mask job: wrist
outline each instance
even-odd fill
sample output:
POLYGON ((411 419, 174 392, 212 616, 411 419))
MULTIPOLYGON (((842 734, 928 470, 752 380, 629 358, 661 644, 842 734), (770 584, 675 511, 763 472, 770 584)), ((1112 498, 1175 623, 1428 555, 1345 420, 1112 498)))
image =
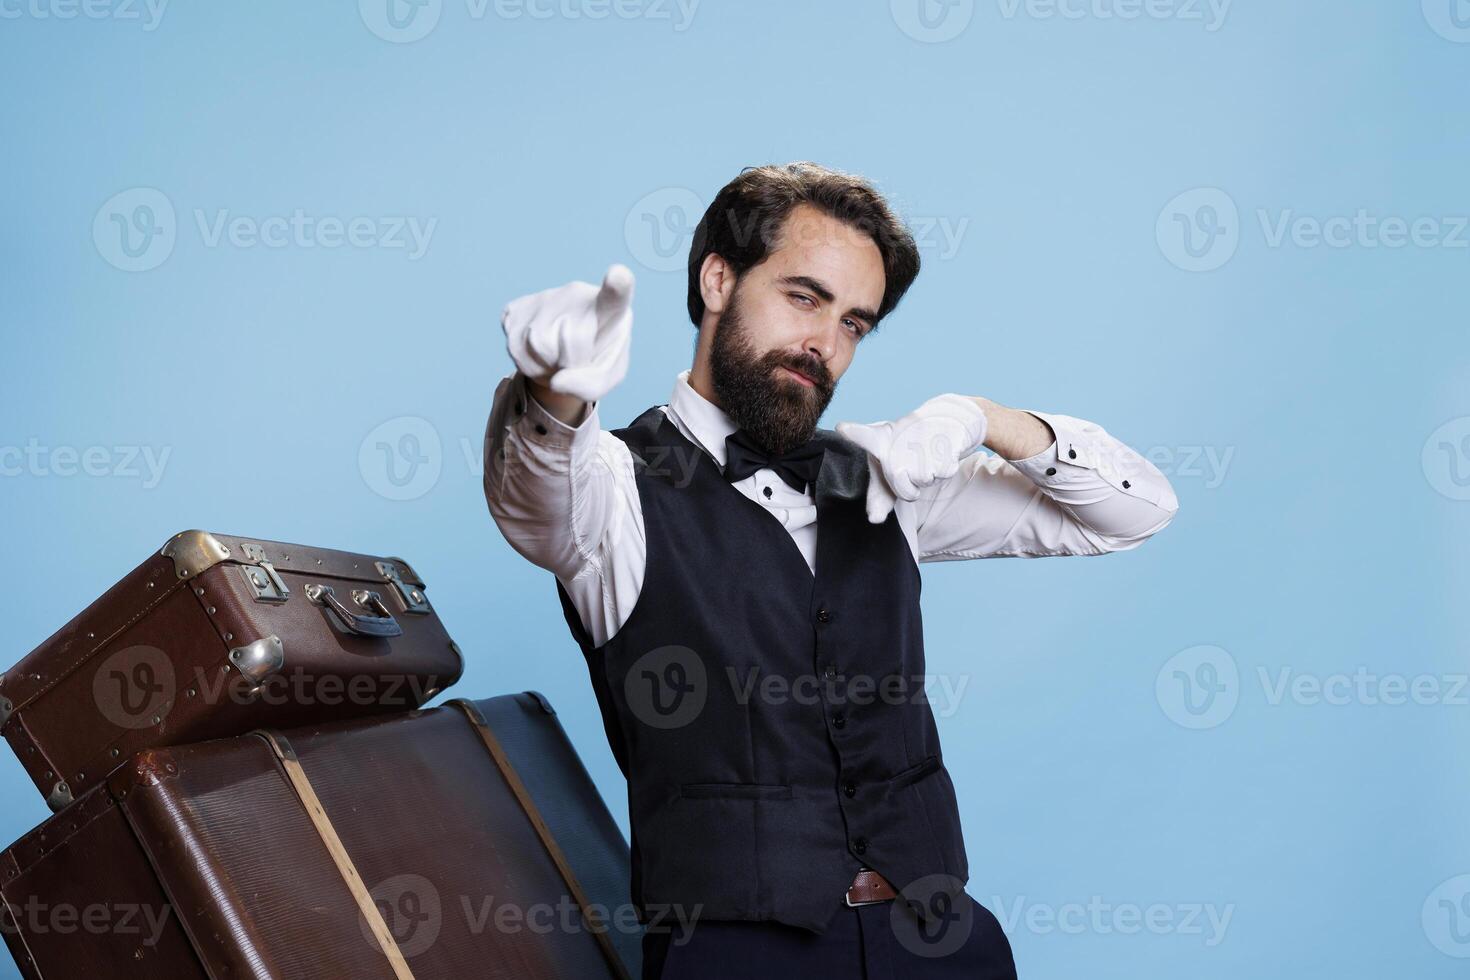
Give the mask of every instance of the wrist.
POLYGON ((555 392, 544 384, 527 377, 526 386, 529 393, 553 417, 571 427, 575 427, 585 420, 587 407, 592 404, 576 396, 555 392))

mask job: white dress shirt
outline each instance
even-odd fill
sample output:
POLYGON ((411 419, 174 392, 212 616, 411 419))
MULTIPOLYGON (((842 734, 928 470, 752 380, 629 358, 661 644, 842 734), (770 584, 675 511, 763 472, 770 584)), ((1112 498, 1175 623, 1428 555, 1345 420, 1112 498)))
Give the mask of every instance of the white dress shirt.
MULTIPOLYGON (((491 515, 512 547, 529 561, 556 574, 596 646, 602 645, 620 629, 638 599, 646 567, 646 541, 631 451, 621 439, 599 427, 598 403, 591 403, 576 427, 559 421, 534 398, 519 370, 499 382, 486 429, 484 487, 491 515)), ((916 562, 1014 556, 1094 555, 1135 548, 1170 522, 1179 505, 1173 489, 1159 469, 1093 423, 1065 415, 1032 412, 1050 425, 1056 440, 1046 451, 1015 462, 982 452, 963 459, 955 476, 926 488, 917 501, 898 500, 894 511, 916 562)), ((798 493, 768 467, 732 484, 785 527, 814 571, 818 525, 814 488, 798 493)), ((731 417, 688 385, 689 368, 678 374, 669 403, 659 407, 684 436, 724 467, 726 437, 738 428, 731 417)))

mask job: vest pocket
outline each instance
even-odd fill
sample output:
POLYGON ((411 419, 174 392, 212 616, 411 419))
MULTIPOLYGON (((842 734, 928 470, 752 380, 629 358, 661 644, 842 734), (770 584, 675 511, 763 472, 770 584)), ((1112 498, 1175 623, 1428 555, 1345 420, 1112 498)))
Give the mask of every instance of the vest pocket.
POLYGON ((891 789, 900 789, 911 785, 938 770, 940 764, 938 756, 930 755, 919 763, 903 770, 888 779, 888 784, 891 789))
POLYGON ((780 800, 792 798, 792 787, 788 784, 723 783, 687 783, 680 785, 680 796, 686 799, 751 799, 780 800))

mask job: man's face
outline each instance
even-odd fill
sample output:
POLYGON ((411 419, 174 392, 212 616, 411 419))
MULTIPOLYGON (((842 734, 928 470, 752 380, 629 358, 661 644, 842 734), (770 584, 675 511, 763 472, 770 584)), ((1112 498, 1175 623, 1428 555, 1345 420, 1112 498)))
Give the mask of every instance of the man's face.
POLYGON ((779 239, 764 261, 742 275, 716 325, 710 360, 711 380, 723 411, 771 452, 780 454, 810 439, 862 337, 871 329, 886 286, 881 253, 869 235, 804 204, 788 214, 779 239))

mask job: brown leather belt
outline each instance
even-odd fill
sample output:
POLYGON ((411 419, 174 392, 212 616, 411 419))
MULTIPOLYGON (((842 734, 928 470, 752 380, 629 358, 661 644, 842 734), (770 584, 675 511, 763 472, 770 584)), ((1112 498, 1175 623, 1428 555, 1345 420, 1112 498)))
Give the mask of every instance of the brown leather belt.
POLYGON ((845 894, 845 903, 850 907, 855 907, 872 904, 897 898, 897 892, 890 883, 874 870, 862 867, 858 872, 845 894))

